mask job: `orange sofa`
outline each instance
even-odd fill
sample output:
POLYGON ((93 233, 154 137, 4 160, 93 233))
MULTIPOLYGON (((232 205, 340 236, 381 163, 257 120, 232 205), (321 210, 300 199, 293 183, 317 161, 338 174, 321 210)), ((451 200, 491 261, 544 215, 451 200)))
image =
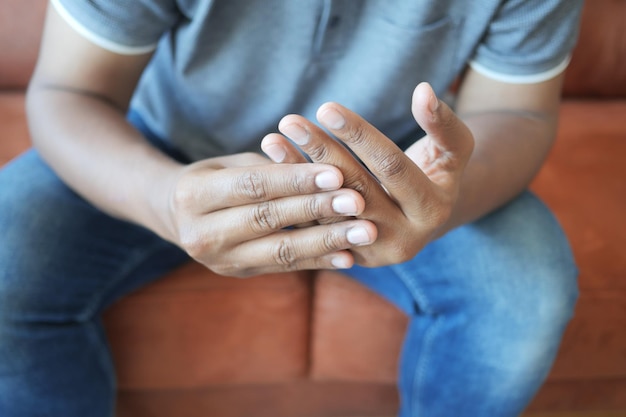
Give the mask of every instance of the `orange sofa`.
MULTIPOLYGON (((217 276, 192 262, 119 302, 106 313, 105 321, 119 377, 119 417, 273 416, 391 416, 396 411, 398 399, 394 383, 399 349, 407 320, 402 313, 377 296, 339 273, 324 272, 261 276, 243 280, 217 276)), ((571 240, 580 268, 581 298, 551 375, 531 406, 530 411, 599 410, 626 411, 626 162, 626 39, 626 0, 596 0, 586 3, 581 38, 567 75, 557 143, 532 187, 555 212, 571 240)), ((35 60, 46 1, 40 0, 3 0, 0 4, 0 165, 30 146, 24 115, 24 90, 35 60)))

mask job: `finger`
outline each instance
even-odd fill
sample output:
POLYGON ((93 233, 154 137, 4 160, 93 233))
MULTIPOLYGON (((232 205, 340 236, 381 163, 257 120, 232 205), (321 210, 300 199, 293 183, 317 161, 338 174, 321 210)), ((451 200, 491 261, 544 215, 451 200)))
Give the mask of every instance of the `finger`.
POLYGON ((355 259, 352 253, 347 250, 344 250, 314 258, 299 260, 285 265, 274 263, 270 265, 256 266, 258 265, 249 265, 243 266, 238 262, 231 263, 226 260, 221 265, 207 264, 206 266, 213 271, 221 275, 244 278, 268 274, 308 270, 324 270, 344 269, 351 268, 355 263, 355 259))
POLYGON ((424 176, 415 165, 398 146, 373 126, 357 114, 336 103, 326 103, 320 107, 317 113, 318 120, 354 152, 394 198, 400 202, 404 202, 408 184, 415 184, 425 180, 424 176))
POLYGON ((332 217, 342 216, 344 221, 346 217, 361 215, 365 206, 365 201, 355 190, 343 189, 338 191, 312 194, 281 198, 259 203, 235 207, 215 212, 203 218, 196 226, 207 233, 205 241, 210 242, 217 242, 228 247, 274 233, 291 226, 332 217))
POLYGON ((180 186, 176 195, 176 203, 198 213, 207 213, 224 208, 238 206, 290 196, 319 193, 317 192, 339 189, 343 182, 343 175, 336 167, 318 164, 268 164, 253 167, 231 168, 213 171, 208 175, 204 172, 196 172, 185 178, 185 183, 180 186))
POLYGON ((377 239, 377 231, 373 223, 363 220, 352 220, 328 225, 321 225, 303 229, 293 229, 273 234, 241 244, 233 251, 234 259, 240 260, 240 265, 243 269, 261 267, 271 271, 283 270, 340 268, 352 266, 346 262, 346 256, 342 251, 355 247, 372 244, 377 239), (341 254, 337 260, 337 253, 341 254))
POLYGON ((261 148, 268 157, 275 163, 304 163, 308 162, 304 155, 283 136, 275 133, 271 133, 264 137, 261 143, 261 148))
MULTIPOLYGON (((286 138, 282 135, 274 133, 270 133, 262 140, 261 145, 262 149, 270 159, 276 163, 307 163, 309 162, 300 150, 296 147, 286 138)), ((315 221, 296 224, 292 226, 299 228, 306 227, 310 227, 319 223, 320 221, 315 221)), ((342 220, 341 216, 322 219, 320 223, 333 223, 342 220)))
MULTIPOLYGON (((340 143, 333 139, 323 130, 300 115, 287 115, 279 122, 279 130, 297 144, 305 153, 309 155, 312 161, 336 166, 342 171, 344 178, 344 187, 352 188, 362 195, 366 202, 365 209, 359 218, 368 219, 380 225, 392 218, 401 215, 401 210, 381 186, 376 178, 351 154, 349 150, 340 143)), ((320 221, 320 223, 330 223, 339 220, 331 218, 320 221)), ((383 227, 380 232, 385 235, 387 229, 383 227)))
MULTIPOLYGON (((286 138, 283 135, 272 133, 264 137, 261 143, 261 148, 268 157, 275 163, 307 163, 309 162, 303 154, 286 138)), ((317 220, 293 225, 295 227, 309 227, 318 224, 317 220)))
POLYGON ((456 183, 471 155, 474 142, 472 133, 466 125, 445 103, 438 99, 431 87, 428 83, 420 83, 414 90, 412 101, 412 110, 414 117, 417 122, 428 135, 422 140, 429 142, 420 148, 426 150, 427 155, 420 155, 423 168, 431 180, 443 186, 448 186, 452 183, 456 183))
POLYGON ((344 179, 343 186, 357 190, 368 202, 368 206, 372 200, 372 195, 384 193, 378 182, 345 147, 333 139, 320 128, 303 117, 298 115, 287 115, 279 122, 279 130, 299 146, 301 150, 307 154, 313 162, 322 163, 338 167, 342 172, 344 179))

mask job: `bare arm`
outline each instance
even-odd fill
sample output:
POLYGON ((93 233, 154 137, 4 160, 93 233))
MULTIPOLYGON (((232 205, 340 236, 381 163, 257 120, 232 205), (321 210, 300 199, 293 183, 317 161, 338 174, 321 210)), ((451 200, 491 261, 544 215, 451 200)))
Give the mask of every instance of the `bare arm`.
POLYGON ((364 205, 362 198, 353 190, 341 188, 343 177, 337 168, 322 164, 303 166, 270 164, 266 158, 255 154, 240 154, 210 159, 183 166, 156 150, 124 119, 131 96, 150 55, 123 56, 113 53, 94 45, 78 34, 50 7, 47 17, 40 57, 27 95, 27 112, 34 144, 43 157, 64 181, 79 194, 106 213, 144 226, 184 249, 193 257, 218 273, 241 276, 284 270, 348 267, 354 261, 347 249, 357 244, 367 244, 375 233, 360 233, 361 229, 375 229, 369 221, 351 219, 331 225, 291 230, 285 227, 333 216, 352 216, 360 213, 364 205))
MULTIPOLYGON (((458 200, 444 231, 476 219, 507 202, 520 193, 527 187, 543 163, 556 135, 561 86, 563 74, 540 84, 508 84, 489 79, 470 69, 460 89, 455 110, 457 114, 471 130, 475 139, 474 151, 463 176, 458 200)), ((406 153, 411 157, 412 149, 406 153)))
POLYGON ((126 122, 125 116, 133 90, 150 56, 146 55, 125 56, 112 53, 90 43, 69 27, 53 8, 49 6, 47 15, 40 55, 27 95, 27 112, 33 143, 49 164, 68 185, 108 214, 165 232, 155 211, 163 210, 159 201, 146 201, 145 196, 155 194, 147 191, 165 179, 178 168, 177 164, 162 155, 146 142, 141 135, 126 122))

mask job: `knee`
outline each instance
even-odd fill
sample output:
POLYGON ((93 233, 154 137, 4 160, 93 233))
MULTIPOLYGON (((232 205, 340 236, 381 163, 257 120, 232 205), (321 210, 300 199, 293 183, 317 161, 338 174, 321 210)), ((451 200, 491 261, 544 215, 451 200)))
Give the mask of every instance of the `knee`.
POLYGON ((554 217, 538 200, 534 199, 527 206, 528 221, 525 228, 519 231, 515 261, 511 261, 511 275, 513 279, 512 298, 510 302, 518 314, 524 314, 527 323, 533 325, 536 333, 545 337, 552 335, 559 338, 566 325, 573 315, 578 296, 578 270, 567 238, 554 217))
POLYGON ((63 224, 75 221, 60 195, 63 190, 59 182, 40 161, 34 152, 28 152, 12 162, 0 171, 0 232, 0 328, 21 326, 30 321, 37 321, 40 315, 54 312, 54 307, 49 300, 60 294, 52 279, 56 270, 58 276, 58 265, 55 261, 63 250, 63 224))
POLYGON ((535 263, 532 269, 526 271, 524 276, 516 275, 509 276, 512 280, 504 294, 491 294, 492 313, 518 334, 519 336, 548 343, 558 343, 565 328, 573 316, 578 297, 577 270, 573 261, 550 264, 535 263))
POLYGON ((533 332, 546 334, 559 333, 572 316, 578 296, 578 287, 577 282, 578 272, 573 255, 566 236, 552 214, 537 198, 528 193, 523 195, 502 212, 494 215, 495 219, 487 219, 483 231, 492 239, 487 246, 491 263, 484 269, 490 277, 485 280, 487 285, 484 291, 487 303, 503 317, 509 317, 511 321, 523 323, 534 328, 533 332), (500 214, 505 219, 497 219, 500 214))
POLYGON ((494 357, 500 365, 524 373, 532 371, 539 375, 545 375, 556 356, 564 332, 574 313, 578 297, 577 270, 573 256, 566 238, 561 229, 545 208, 538 206, 539 213, 529 215, 534 218, 524 223, 524 227, 516 227, 515 237, 507 236, 493 252, 503 264, 491 271, 491 276, 479 287, 474 287, 478 294, 472 305, 484 321, 482 336, 490 339, 489 346, 500 346, 494 357))

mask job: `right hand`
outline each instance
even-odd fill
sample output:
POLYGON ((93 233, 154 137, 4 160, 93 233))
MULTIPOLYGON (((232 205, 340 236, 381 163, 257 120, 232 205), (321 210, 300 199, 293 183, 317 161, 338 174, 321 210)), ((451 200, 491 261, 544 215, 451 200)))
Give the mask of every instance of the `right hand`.
POLYGON ((363 213, 365 202, 355 190, 341 188, 344 179, 337 168, 322 164, 290 164, 276 165, 260 155, 249 153, 209 159, 185 166, 172 181, 168 195, 168 214, 164 220, 166 238, 184 249, 190 256, 218 274, 243 277, 265 273, 296 270, 349 268, 355 262, 349 248, 372 243, 378 234, 374 224, 366 220, 357 220, 352 217, 363 213), (340 215, 347 219, 338 223, 296 228, 289 227, 340 215))

